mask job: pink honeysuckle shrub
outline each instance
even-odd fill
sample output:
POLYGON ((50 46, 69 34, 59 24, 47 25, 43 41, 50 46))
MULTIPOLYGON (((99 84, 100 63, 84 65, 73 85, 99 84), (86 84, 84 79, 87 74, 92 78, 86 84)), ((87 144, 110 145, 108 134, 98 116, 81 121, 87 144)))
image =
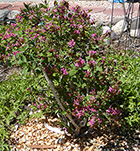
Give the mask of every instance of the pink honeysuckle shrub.
MULTIPOLYGON (((120 82, 117 78, 117 72, 121 72, 121 65, 113 57, 114 50, 111 48, 107 48, 102 37, 95 33, 91 33, 92 28, 91 27, 95 22, 90 20, 90 16, 78 6, 77 6, 70 11, 68 2, 62 1, 59 6, 57 2, 55 5, 54 10, 50 11, 46 8, 46 15, 48 12, 49 15, 44 16, 44 23, 43 27, 38 26, 34 26, 30 24, 24 24, 28 22, 22 15, 17 15, 17 24, 10 27, 8 33, 1 34, 0 38, 2 38, 1 42, 3 47, 7 48, 6 50, 7 54, 10 53, 11 63, 24 67, 24 71, 34 71, 36 75, 43 72, 40 71, 44 68, 46 74, 53 84, 56 90, 58 96, 67 113, 72 116, 81 120, 85 117, 88 119, 87 125, 92 127, 96 125, 100 127, 107 121, 120 114, 119 108, 115 107, 117 110, 112 107, 110 111, 110 105, 116 101, 120 92, 119 87, 120 82), (16 53, 16 56, 12 55, 16 53)), ((54 110, 58 107, 58 102, 51 102, 50 104, 54 110)), ((37 16, 32 16, 32 12, 27 13, 33 17, 37 16)), ((50 98, 54 97, 52 94, 50 98)), ((55 101, 56 97, 52 100, 55 101)))

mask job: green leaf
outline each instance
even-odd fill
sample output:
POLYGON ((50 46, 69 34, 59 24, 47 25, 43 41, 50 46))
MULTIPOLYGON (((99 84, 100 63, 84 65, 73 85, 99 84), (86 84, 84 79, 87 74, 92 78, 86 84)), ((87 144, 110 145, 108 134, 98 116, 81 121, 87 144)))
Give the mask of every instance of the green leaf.
POLYGON ((88 121, 87 126, 90 126, 89 122, 88 121))
POLYGON ((82 86, 82 88, 86 87, 86 83, 83 83, 82 86))
POLYGON ((85 70, 86 70, 90 67, 87 65, 82 68, 85 70))
POLYGON ((89 12, 89 13, 93 11, 93 9, 87 11, 89 12))
POLYGON ((68 113, 66 111, 62 111, 61 114, 64 115, 68 113))
POLYGON ((49 21, 53 20, 52 19, 52 18, 48 16, 45 16, 43 17, 49 21))
POLYGON ((36 63, 34 61, 32 64, 33 69, 37 68, 36 67, 36 63))
POLYGON ((23 54, 22 59, 25 63, 27 60, 25 56, 23 54))
POLYGON ((55 114, 57 114, 59 110, 55 110, 55 114))
POLYGON ((29 69, 25 67, 22 71, 22 73, 25 77, 27 74, 28 70, 29 69))
POLYGON ((41 3, 40 2, 40 7, 43 8, 47 9, 49 6, 49 4, 45 5, 41 3))
POLYGON ((73 70, 69 71, 69 75, 72 76, 76 74, 78 70, 72 69, 73 70))

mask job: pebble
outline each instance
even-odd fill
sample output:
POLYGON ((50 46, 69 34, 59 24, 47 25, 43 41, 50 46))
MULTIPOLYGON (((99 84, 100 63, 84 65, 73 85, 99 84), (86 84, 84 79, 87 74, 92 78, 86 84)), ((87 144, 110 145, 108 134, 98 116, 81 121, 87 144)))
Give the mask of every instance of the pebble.
MULTIPOLYGON (((37 149, 30 149, 30 145, 55 145, 55 143, 57 147, 53 149, 48 149, 48 151, 80 151, 82 146, 82 150, 85 151, 100 151, 104 150, 109 151, 114 149, 114 151, 119 149, 123 149, 123 150, 127 149, 128 150, 130 148, 129 143, 129 141, 126 141, 124 137, 117 135, 113 137, 113 134, 109 135, 111 134, 105 130, 109 128, 107 127, 103 128, 106 132, 101 135, 98 135, 99 132, 93 129, 94 133, 89 136, 90 138, 83 137, 81 138, 72 139, 72 135, 70 135, 66 137, 63 136, 65 135, 55 133, 49 130, 43 126, 43 125, 45 118, 44 116, 44 118, 41 122, 41 119, 36 119, 36 121, 35 123, 33 122, 35 119, 31 119, 33 120, 31 121, 24 126, 19 127, 19 129, 15 132, 11 133, 10 139, 17 139, 17 135, 19 139, 17 143, 18 144, 12 144, 12 142, 11 142, 13 150, 10 151, 12 151, 16 150, 16 149, 20 151, 22 150, 27 151, 34 151, 37 149), (26 131, 24 130, 29 130, 29 132, 26 131), (58 144, 58 140, 60 141, 58 144), (96 137, 95 135, 96 133, 96 137), (28 146, 28 150, 27 148, 28 146)), ((136 151, 139 151, 135 149, 138 149, 139 145, 138 143, 132 146, 136 151)), ((57 122, 57 120, 52 120, 51 122, 52 117, 48 120, 55 126, 55 122, 57 122)), ((139 134, 139 132, 137 132, 136 135, 137 137, 139 134)))

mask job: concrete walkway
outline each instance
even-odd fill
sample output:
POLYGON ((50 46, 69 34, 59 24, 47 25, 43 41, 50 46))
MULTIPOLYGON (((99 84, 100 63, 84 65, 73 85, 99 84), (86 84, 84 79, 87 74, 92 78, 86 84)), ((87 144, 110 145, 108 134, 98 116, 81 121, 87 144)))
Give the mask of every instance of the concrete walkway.
MULTIPOLYGON (((10 1, 4 0, 0 0, 0 10, 5 9, 13 10, 17 10, 20 11, 20 8, 24 8, 23 0, 17 0, 15 3, 15 0, 8 0, 10 1)), ((98 6, 85 6, 87 7, 83 7, 81 8, 85 10, 89 9, 93 9, 92 13, 97 13, 102 12, 107 15, 111 16, 112 9, 106 9, 105 7, 101 6, 102 7, 98 6)), ((121 8, 115 8, 114 11, 113 16, 118 16, 118 15, 123 17, 124 16, 123 7, 121 8)), ((134 10, 135 14, 134 12, 133 16, 136 16, 138 12, 139 5, 138 3, 134 5, 134 10)), ((40 0, 24 0, 25 3, 36 2, 43 2, 40 0)), ((76 6, 77 4, 75 2, 71 2, 73 3, 70 3, 70 6, 71 8, 76 6)), ((85 2, 86 4, 86 1, 85 2)))

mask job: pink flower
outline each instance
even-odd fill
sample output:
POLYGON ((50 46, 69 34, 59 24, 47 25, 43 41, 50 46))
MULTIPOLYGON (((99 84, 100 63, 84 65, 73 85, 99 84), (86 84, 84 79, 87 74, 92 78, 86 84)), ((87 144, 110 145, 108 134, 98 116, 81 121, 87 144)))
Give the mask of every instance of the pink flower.
POLYGON ((80 30, 76 30, 75 33, 76 34, 80 34, 80 30))
POLYGON ((79 65, 76 61, 75 66, 78 67, 79 67, 79 65))
POLYGON ((52 12, 57 12, 57 9, 56 9, 52 12))
POLYGON ((75 115, 78 116, 79 120, 82 115, 81 112, 79 112, 75 115))
POLYGON ((25 90, 29 90, 30 88, 29 87, 25 90))
POLYGON ((89 56, 94 56, 95 53, 96 55, 96 51, 92 50, 93 51, 89 51, 89 56))
POLYGON ((98 118, 98 120, 99 126, 101 124, 102 120, 98 118))
POLYGON ((83 28, 83 26, 81 25, 79 25, 79 28, 83 28))
POLYGON ((96 34, 94 32, 92 35, 93 40, 95 38, 96 34))
POLYGON ((85 71, 85 73, 84 77, 86 78, 90 77, 90 71, 85 71))
POLYGON ((82 67, 85 63, 84 59, 80 58, 79 59, 78 61, 74 61, 76 62, 75 65, 77 67, 82 67))
POLYGON ((96 63, 94 59, 93 61, 91 60, 88 62, 89 66, 95 66, 96 63))
POLYGON ((75 101, 74 99, 74 104, 77 105, 79 105, 79 100, 77 98, 75 101))
POLYGON ((68 75, 68 73, 65 68, 62 68, 61 70, 63 73, 63 75, 68 75))
POLYGON ((120 110, 118 109, 116 110, 112 108, 108 108, 110 109, 106 110, 106 113, 109 114, 113 115, 120 114, 120 110))
POLYGON ((48 106, 44 105, 43 109, 46 109, 47 107, 48 106))
POLYGON ((7 50, 11 47, 7 46, 6 49, 7 50))
POLYGON ((73 39, 68 43, 69 47, 73 48, 73 47, 75 44, 74 39, 73 39))
POLYGON ((94 115, 91 120, 90 119, 89 123, 91 126, 95 124, 93 123, 97 122, 95 121, 96 117, 94 115))
POLYGON ((13 53, 16 57, 16 54, 22 52, 20 51, 15 51, 17 52, 13 51, 13 53))
POLYGON ((118 90, 118 94, 119 93, 122 91, 118 90))
POLYGON ((111 87, 109 87, 108 92, 112 93, 113 92, 113 88, 111 87))
POLYGON ((95 98, 96 97, 92 96, 91 95, 90 100, 94 101, 92 100, 95 100, 95 98))
POLYGON ((89 109, 90 111, 92 112, 90 113, 95 112, 97 111, 93 108, 89 109))
POLYGON ((41 106, 43 106, 42 102, 41 104, 38 105, 37 108, 41 108, 41 106))

